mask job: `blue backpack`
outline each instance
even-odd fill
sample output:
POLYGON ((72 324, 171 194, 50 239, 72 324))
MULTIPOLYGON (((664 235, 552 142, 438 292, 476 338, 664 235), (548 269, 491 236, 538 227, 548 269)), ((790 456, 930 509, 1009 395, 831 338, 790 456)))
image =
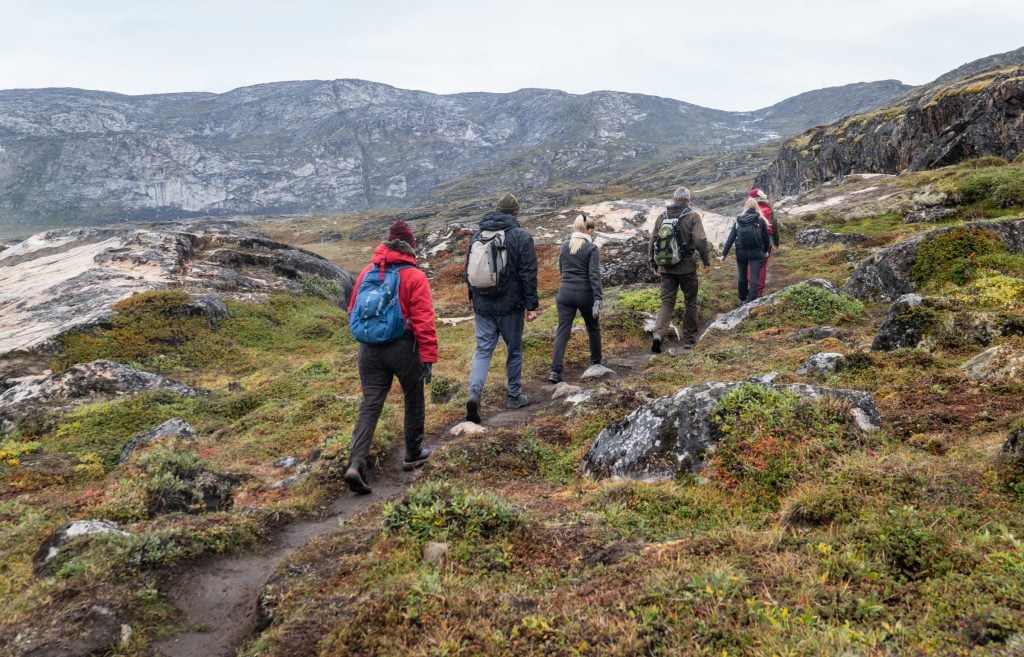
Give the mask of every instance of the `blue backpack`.
POLYGON ((410 265, 402 265, 385 267, 383 277, 379 265, 374 265, 364 277, 359 287, 354 305, 349 313, 349 325, 351 333, 358 342, 371 345, 385 344, 401 338, 407 328, 407 323, 402 314, 398 292, 400 278, 399 271, 410 265))

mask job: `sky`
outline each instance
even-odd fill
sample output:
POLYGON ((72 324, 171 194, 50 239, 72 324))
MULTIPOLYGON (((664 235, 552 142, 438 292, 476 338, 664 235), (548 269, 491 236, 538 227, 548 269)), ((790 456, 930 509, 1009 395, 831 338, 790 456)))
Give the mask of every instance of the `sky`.
POLYGON ((919 85, 971 60, 1024 46, 1024 0, 705 0, 701 2, 640 0, 519 0, 501 3, 484 0, 306 0, 229 2, 224 0, 0 0, 0 88, 76 87, 136 94, 188 91, 222 92, 242 86, 284 80, 358 78, 437 93, 506 92, 529 87, 554 88, 574 93, 608 90, 653 94, 724 110, 753 110, 812 89, 886 78, 919 85))

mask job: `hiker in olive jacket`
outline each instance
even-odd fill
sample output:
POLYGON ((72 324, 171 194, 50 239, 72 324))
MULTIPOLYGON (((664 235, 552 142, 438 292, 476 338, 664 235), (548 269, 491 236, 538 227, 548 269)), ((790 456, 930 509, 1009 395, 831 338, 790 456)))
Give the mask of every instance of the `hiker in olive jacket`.
POLYGON ((724 246, 722 257, 723 261, 735 243, 738 274, 737 292, 740 304, 748 303, 758 298, 758 285, 761 269, 768 257, 771 246, 769 233, 766 222, 756 198, 748 198, 743 207, 743 214, 737 217, 724 246))
POLYGON ((706 272, 710 267, 708 245, 700 215, 689 207, 691 196, 687 187, 678 187, 673 194, 673 202, 656 221, 648 251, 651 266, 657 276, 661 276, 661 306, 654 329, 652 352, 660 354, 662 343, 671 321, 678 290, 682 289, 685 300, 685 310, 683 326, 683 347, 688 349, 695 346, 697 338, 697 308, 698 280, 696 255, 699 255, 706 272), (680 262, 669 266, 658 266, 655 261, 655 247, 656 239, 663 222, 668 218, 681 218, 679 225, 679 237, 686 252, 680 262))
POLYGON ((530 395, 522 391, 523 338, 524 320, 531 321, 537 317, 538 300, 537 285, 538 266, 533 237, 518 222, 519 202, 512 194, 504 194, 497 203, 497 209, 484 216, 470 243, 471 248, 482 232, 505 230, 504 242, 508 257, 508 275, 499 293, 487 295, 468 289, 474 312, 476 347, 469 379, 466 420, 480 424, 480 399, 494 350, 500 337, 507 346, 506 372, 507 376, 507 391, 506 406, 513 409, 525 406, 532 401, 530 395))

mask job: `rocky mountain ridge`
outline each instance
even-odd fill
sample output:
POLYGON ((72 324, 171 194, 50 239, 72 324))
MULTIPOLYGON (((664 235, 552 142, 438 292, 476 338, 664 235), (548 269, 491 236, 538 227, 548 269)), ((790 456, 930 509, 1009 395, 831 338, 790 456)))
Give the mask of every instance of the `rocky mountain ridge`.
POLYGON ((916 171, 954 164, 973 157, 996 156, 1012 159, 1024 152, 1024 48, 967 64, 913 91, 887 107, 849 117, 832 125, 812 129, 786 142, 777 157, 756 179, 756 185, 775 195, 795 194, 831 180, 856 172, 895 174, 905 170, 916 171))
POLYGON ((467 93, 444 96, 358 80, 275 82, 221 93, 185 93, 139 96, 73 89, 0 90, 0 225, 46 221, 51 225, 212 215, 336 212, 411 206, 428 200, 437 187, 454 182, 487 195, 496 189, 539 190, 564 180, 606 180, 666 154, 678 159, 702 152, 748 146, 890 102, 907 88, 893 80, 813 91, 756 112, 725 112, 665 98, 609 91, 575 95, 553 90, 525 89, 508 94, 467 93))

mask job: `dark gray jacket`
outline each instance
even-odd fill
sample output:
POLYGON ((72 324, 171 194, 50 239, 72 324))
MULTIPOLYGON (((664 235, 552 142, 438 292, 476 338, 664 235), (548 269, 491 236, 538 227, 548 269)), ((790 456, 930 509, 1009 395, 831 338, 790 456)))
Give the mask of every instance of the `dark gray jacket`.
POLYGON ((534 241, 531 235, 521 227, 515 216, 495 211, 484 216, 473 239, 483 231, 505 230, 505 241, 509 257, 508 267, 510 274, 501 295, 487 296, 468 291, 475 313, 496 316, 517 314, 529 310, 536 310, 538 306, 537 279, 538 267, 534 241))
POLYGON ((746 260, 753 260, 764 259, 770 247, 770 238, 766 223, 755 210, 750 209, 736 219, 724 246, 723 257, 727 256, 737 237, 737 227, 741 224, 745 225, 758 224, 761 237, 761 248, 752 250, 740 248, 738 243, 736 247, 737 257, 746 260))
POLYGON ((570 252, 571 237, 563 242, 559 257, 559 268, 561 276, 561 281, 559 289, 559 297, 563 292, 586 293, 592 295, 592 300, 602 300, 602 287, 598 248, 590 241, 585 242, 575 254, 570 252))

